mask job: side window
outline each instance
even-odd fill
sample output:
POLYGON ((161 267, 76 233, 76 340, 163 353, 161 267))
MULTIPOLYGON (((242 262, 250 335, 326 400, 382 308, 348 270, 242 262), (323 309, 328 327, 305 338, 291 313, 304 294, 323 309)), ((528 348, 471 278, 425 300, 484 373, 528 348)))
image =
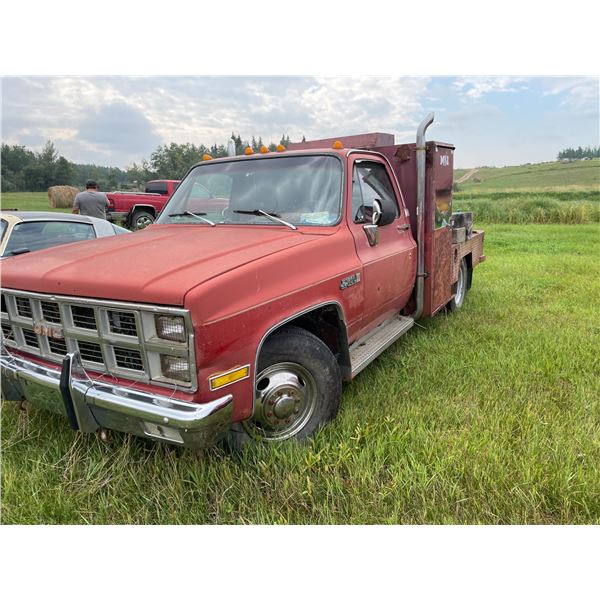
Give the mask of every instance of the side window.
POLYGON ((163 195, 167 195, 168 191, 167 182, 149 182, 146 187, 146 193, 155 193, 163 195))
POLYGON ((392 185, 384 165, 381 163, 369 161, 357 161, 354 166, 353 179, 352 210, 354 222, 360 223, 365 221, 363 207, 372 207, 374 200, 378 200, 382 205, 394 206, 396 211, 396 218, 398 215, 398 206, 394 194, 392 185))

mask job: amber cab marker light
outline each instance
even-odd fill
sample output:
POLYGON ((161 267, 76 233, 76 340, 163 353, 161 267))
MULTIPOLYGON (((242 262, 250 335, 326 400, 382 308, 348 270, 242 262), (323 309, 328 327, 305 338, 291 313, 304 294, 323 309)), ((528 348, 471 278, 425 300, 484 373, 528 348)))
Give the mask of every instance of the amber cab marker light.
POLYGON ((344 147, 341 141, 340 140, 336 140, 333 144, 332 148, 335 149, 343 149, 344 147))
POLYGON ((205 161, 207 161, 212 159, 212 156, 209 154, 205 154, 202 156, 202 160, 205 161))
POLYGON ((263 145, 260 149, 260 153, 264 153, 263 154, 270 152, 269 151, 267 147, 263 145))
POLYGON ((247 155, 252 155, 254 153, 252 148, 250 147, 246 147, 244 151, 244 154, 247 155))
POLYGON ((278 153, 279 152, 284 152, 286 149, 285 145, 279 144, 276 149, 278 153))

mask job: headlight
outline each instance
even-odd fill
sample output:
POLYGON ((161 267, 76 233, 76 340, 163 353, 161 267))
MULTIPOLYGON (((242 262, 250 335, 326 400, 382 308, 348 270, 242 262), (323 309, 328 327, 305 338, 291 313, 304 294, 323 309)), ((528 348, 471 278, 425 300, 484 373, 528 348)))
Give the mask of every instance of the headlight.
POLYGON ((186 358, 168 355, 164 355, 160 355, 161 370, 164 377, 178 380, 188 382, 190 381, 190 369, 188 361, 186 358))
POLYGON ((186 342, 186 335, 184 319, 180 316, 160 315, 155 315, 155 321, 156 331, 159 338, 173 341, 182 342, 186 342))

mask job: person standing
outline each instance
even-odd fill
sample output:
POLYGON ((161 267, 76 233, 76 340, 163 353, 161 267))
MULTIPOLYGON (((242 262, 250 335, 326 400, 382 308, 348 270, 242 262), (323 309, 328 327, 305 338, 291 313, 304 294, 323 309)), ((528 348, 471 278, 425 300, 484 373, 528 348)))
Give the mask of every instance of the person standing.
POLYGON ((78 193, 74 200, 72 213, 77 214, 106 219, 106 209, 109 205, 109 201, 105 193, 98 191, 98 185, 96 181, 89 179, 85 183, 86 191, 78 193))

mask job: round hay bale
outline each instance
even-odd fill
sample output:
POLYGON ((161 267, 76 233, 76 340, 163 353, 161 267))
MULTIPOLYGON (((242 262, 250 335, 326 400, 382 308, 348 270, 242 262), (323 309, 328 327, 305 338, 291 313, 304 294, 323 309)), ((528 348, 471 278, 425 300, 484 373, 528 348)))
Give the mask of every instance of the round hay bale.
POLYGON ((79 192, 78 188, 71 186, 52 186, 48 188, 49 206, 53 208, 71 208, 75 197, 79 192))

